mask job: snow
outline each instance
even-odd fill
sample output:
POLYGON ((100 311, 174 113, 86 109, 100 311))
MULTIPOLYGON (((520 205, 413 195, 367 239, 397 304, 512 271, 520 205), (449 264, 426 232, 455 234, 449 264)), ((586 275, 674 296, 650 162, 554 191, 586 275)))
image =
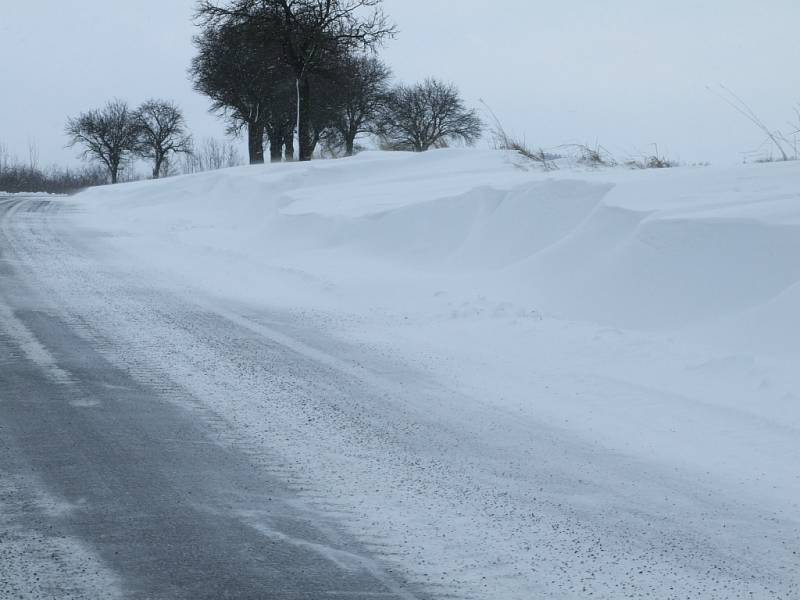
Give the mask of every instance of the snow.
POLYGON ((44 522, 49 517, 60 517, 73 511, 76 507, 48 495, 43 484, 31 475, 20 476, 4 470, 0 491, 0 526, 3 535, 0 547, 0 560, 3 575, 0 579, 0 597, 25 599, 46 598, 107 598, 111 600, 125 597, 122 583, 109 566, 83 542, 50 523, 37 523, 47 534, 29 528, 33 506, 45 514, 44 522))
MULTIPOLYGON (((338 390, 312 389, 313 401, 348 407, 335 423, 318 422, 255 365, 246 371, 217 359, 221 341, 196 340, 185 326, 147 344, 155 361, 238 427, 257 452, 283 454, 304 477, 303 493, 347 512, 351 531, 386 551, 386 559, 413 578, 461 597, 527 598, 642 595, 647 597, 788 598, 800 592, 800 434, 800 316, 800 163, 637 171, 623 169, 538 171, 499 151, 441 150, 422 155, 376 152, 338 161, 245 167, 184 177, 93 189, 65 202, 75 209, 70 218, 103 246, 106 266, 182 295, 240 328, 286 348, 322 378, 330 370, 341 374, 338 390)), ((114 335, 142 340, 149 334, 118 323, 114 335)))

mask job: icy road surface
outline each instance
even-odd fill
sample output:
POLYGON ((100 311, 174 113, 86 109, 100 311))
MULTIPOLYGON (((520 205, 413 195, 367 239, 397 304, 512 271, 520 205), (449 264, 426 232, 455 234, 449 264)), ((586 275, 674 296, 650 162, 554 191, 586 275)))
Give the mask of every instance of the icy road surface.
POLYGON ((797 167, 542 174, 526 172, 487 152, 446 151, 420 156, 366 154, 352 160, 248 168, 93 190, 74 199, 4 201, 0 254, 2 517, 3 586, 33 597, 57 584, 83 598, 100 589, 146 597, 216 597, 228 585, 243 598, 279 597, 306 590, 309 598, 366 596, 507 600, 598 598, 797 600, 800 596, 800 395, 797 303, 800 277, 797 167))
MULTIPOLYGON (((0 599, 237 599, 420 598, 385 571, 363 547, 347 540, 330 521, 304 508, 291 489, 292 471, 279 460, 261 454, 256 463, 229 427, 160 368, 131 358, 131 342, 147 354, 143 340, 108 339, 91 327, 97 316, 91 311, 68 314, 68 301, 31 275, 31 267, 69 251, 70 232, 54 233, 58 201, 16 198, 0 200, 0 554, 0 599)), ((115 294, 132 311, 142 301, 152 310, 171 307, 170 326, 200 325, 205 335, 220 339, 233 333, 219 317, 119 279, 113 289, 90 289, 91 272, 102 267, 92 261, 68 275, 82 291, 86 308, 115 294)), ((119 319, 136 319, 136 328, 164 328, 164 321, 145 323, 134 313, 118 312, 119 319)), ((280 347, 261 343, 260 358, 283 355, 280 347)))

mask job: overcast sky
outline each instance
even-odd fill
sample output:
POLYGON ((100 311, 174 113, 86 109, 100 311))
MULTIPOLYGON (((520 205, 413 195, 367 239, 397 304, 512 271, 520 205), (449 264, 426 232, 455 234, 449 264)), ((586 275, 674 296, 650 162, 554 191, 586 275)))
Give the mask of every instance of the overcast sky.
MULTIPOLYGON (((600 143, 620 156, 631 155, 657 142, 662 152, 685 161, 736 162, 761 144, 763 136, 706 88, 722 83, 746 100, 772 127, 788 130, 793 107, 800 99, 800 2, 796 0, 546 0, 385 0, 385 6, 401 32, 382 52, 400 80, 410 82, 430 75, 456 82, 472 105, 484 98, 505 123, 507 129, 525 137, 531 145, 551 147, 569 143, 600 143)), ((207 112, 207 101, 193 91, 185 73, 193 52, 192 0, 0 0, 0 140, 22 158, 31 139, 38 145, 42 162, 74 162, 76 151, 64 148, 64 119, 115 96, 137 103, 151 96, 175 99, 184 109, 195 136, 224 136, 224 126, 207 112)))

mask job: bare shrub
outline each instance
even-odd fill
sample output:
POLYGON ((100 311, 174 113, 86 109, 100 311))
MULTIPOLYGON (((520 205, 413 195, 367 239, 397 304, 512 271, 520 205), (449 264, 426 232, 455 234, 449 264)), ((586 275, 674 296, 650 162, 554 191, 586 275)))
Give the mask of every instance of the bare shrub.
POLYGON ((583 144, 579 144, 574 146, 577 152, 576 163, 593 168, 609 167, 613 167, 617 165, 617 161, 609 151, 597 143, 594 147, 583 144))
POLYGON ((649 155, 644 155, 644 154, 637 158, 632 158, 625 161, 625 166, 634 169, 656 169, 673 168, 679 166, 678 162, 667 158, 659 153, 658 146, 654 143, 654 153, 649 155))
MULTIPOLYGON (((793 143, 779 130, 771 130, 764 122, 744 100, 724 85, 720 84, 717 89, 707 86, 708 90, 726 103, 743 116, 765 134, 766 140, 781 156, 780 161, 797 160, 798 156, 796 138, 793 143), (791 156, 785 148, 794 146, 794 152, 791 156)), ((800 110, 796 106, 794 110, 798 123, 789 125, 796 129, 791 135, 795 136, 800 130, 800 110)), ((765 162, 772 162, 771 151, 765 162)))
POLYGON ((562 156, 546 152, 543 148, 533 149, 528 146, 524 139, 513 136, 508 133, 495 113, 486 102, 481 101, 490 118, 489 127, 488 127, 494 149, 511 151, 536 164, 547 171, 559 169, 555 161, 562 156))

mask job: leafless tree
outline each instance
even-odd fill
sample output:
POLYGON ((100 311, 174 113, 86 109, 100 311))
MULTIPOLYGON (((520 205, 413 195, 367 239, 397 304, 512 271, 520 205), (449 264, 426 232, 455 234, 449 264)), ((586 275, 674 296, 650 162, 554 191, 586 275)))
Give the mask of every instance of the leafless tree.
POLYGON ((69 138, 69 146, 80 145, 83 149, 81 157, 99 162, 107 169, 112 183, 117 183, 121 169, 136 151, 139 138, 139 130, 133 113, 126 102, 119 100, 114 100, 107 103, 104 108, 90 111, 68 120, 65 131, 69 138))
POLYGON ((39 150, 38 145, 35 140, 29 137, 28 144, 28 167, 31 171, 35 171, 39 170, 39 150))
POLYGON ((219 141, 213 138, 205 138, 200 145, 190 153, 185 155, 183 161, 182 168, 183 174, 189 174, 238 166, 242 165, 243 161, 236 147, 229 143, 219 141))
POLYGON ((389 98, 389 81, 391 77, 391 69, 376 57, 362 54, 345 56, 335 68, 337 72, 332 92, 338 105, 328 141, 330 146, 341 144, 347 157, 354 154, 355 140, 359 134, 372 133, 376 131, 376 123, 389 98))
POLYGON ((276 40, 264 33, 262 24, 250 22, 224 22, 206 25, 202 33, 193 39, 198 53, 193 59, 190 71, 196 90, 208 96, 212 100, 211 111, 227 119, 229 133, 237 135, 246 129, 250 164, 264 163, 264 133, 268 136, 272 161, 279 160, 287 135, 293 132, 295 117, 294 85, 291 70, 283 63, 281 46, 276 40))
POLYGON ((0 141, 0 174, 7 170, 12 162, 11 155, 6 144, 0 141))
POLYGON ((318 67, 332 56, 339 56, 355 50, 375 48, 386 38, 394 35, 396 30, 381 9, 383 0, 229 0, 223 3, 219 0, 199 0, 196 17, 205 25, 222 21, 259 22, 266 36, 277 36, 282 48, 284 60, 294 75, 297 104, 297 127, 300 160, 311 160, 316 140, 311 121, 312 102, 311 76, 318 67))
POLYGON ((444 147, 455 140, 469 145, 474 144, 482 135, 484 124, 475 110, 466 108, 456 86, 430 78, 421 83, 413 86, 399 86, 393 90, 379 123, 379 132, 385 146, 421 152, 434 148, 444 147))
POLYGON ((191 152, 192 148, 191 136, 187 133, 185 119, 180 109, 173 103, 168 101, 151 99, 143 103, 136 111, 134 117, 139 136, 137 152, 140 157, 153 161, 153 179, 165 176, 170 156, 176 154, 185 154, 191 152))

